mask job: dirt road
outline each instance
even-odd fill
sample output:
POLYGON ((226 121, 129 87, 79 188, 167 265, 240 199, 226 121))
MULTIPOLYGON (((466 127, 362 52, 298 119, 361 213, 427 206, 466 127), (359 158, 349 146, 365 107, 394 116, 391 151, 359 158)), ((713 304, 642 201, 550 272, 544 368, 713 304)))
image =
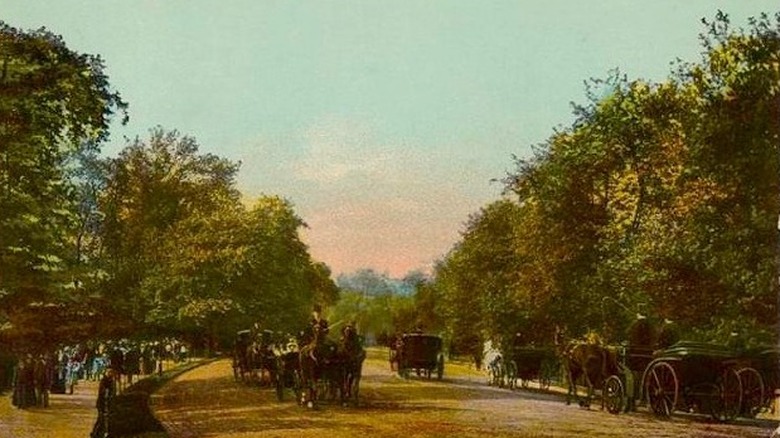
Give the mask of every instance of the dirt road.
POLYGON ((414 378, 405 381, 389 371, 384 352, 376 350, 371 352, 364 368, 361 386, 361 407, 327 405, 311 410, 298 406, 289 393, 285 402, 277 402, 273 390, 247 386, 233 381, 229 360, 221 360, 186 373, 164 387, 153 399, 155 413, 173 438, 220 437, 424 437, 630 437, 715 437, 768 437, 776 421, 743 421, 727 425, 712 423, 703 417, 677 416, 668 421, 657 420, 645 411, 626 415, 612 415, 596 408, 588 410, 572 405, 566 406, 560 394, 526 390, 512 391, 486 386, 484 377, 462 365, 448 364, 443 382, 414 378))
POLYGON ((46 437, 69 438, 81 438, 88 437, 97 416, 95 401, 98 383, 82 379, 75 388, 74 394, 51 394, 50 399, 50 404, 48 408, 37 407, 25 409, 18 409, 11 405, 11 395, 7 394, 0 398, 0 437, 27 438, 42 438, 46 437))

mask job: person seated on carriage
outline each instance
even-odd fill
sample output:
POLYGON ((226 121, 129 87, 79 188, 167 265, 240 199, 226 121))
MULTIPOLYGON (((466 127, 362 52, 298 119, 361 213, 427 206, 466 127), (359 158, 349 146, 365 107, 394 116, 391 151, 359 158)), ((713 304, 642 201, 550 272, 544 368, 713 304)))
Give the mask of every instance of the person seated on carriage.
POLYGON ((329 331, 329 326, 327 321, 322 316, 322 309, 320 305, 314 305, 312 313, 312 317, 309 324, 308 331, 303 338, 304 345, 301 349, 301 353, 313 355, 320 358, 328 356, 336 350, 336 344, 327 338, 329 331))
POLYGON ((361 343, 355 327, 356 325, 354 321, 351 321, 342 328, 341 333, 340 344, 344 346, 347 350, 356 350, 361 347, 361 343))
POLYGON ((631 324, 628 329, 628 347, 631 349, 651 349, 656 343, 656 337, 655 328, 648 318, 644 315, 638 313, 635 320, 631 324))
POLYGON ((665 349, 670 347, 674 344, 680 341, 680 336, 676 324, 672 321, 668 319, 665 319, 661 327, 658 337, 656 345, 657 349, 665 349))
POLYGON ((329 333, 329 325, 327 320, 322 317, 322 310, 321 306, 317 304, 313 307, 312 314, 312 318, 310 321, 310 327, 312 331, 312 335, 316 329, 322 337, 329 333))

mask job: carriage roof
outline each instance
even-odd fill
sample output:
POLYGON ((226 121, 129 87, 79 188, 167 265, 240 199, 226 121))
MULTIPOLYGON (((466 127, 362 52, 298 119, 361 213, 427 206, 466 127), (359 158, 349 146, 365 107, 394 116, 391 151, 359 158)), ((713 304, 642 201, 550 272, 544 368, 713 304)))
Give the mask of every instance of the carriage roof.
POLYGON ((413 333, 411 334, 404 334, 402 338, 405 348, 425 349, 438 352, 442 346, 442 338, 435 335, 413 333))
POLYGON ((441 343, 442 340, 441 337, 435 335, 416 333, 407 333, 402 336, 403 340, 412 340, 413 343, 415 339, 421 340, 418 342, 429 342, 434 343, 436 342, 441 343))
POLYGON ((432 369, 436 367, 440 361, 440 357, 443 343, 441 337, 433 335, 411 333, 402 336, 402 344, 399 350, 404 367, 415 369, 432 369))
POLYGON ((655 356, 672 357, 704 357, 716 359, 729 359, 736 358, 738 355, 736 350, 730 347, 723 345, 711 343, 687 341, 681 341, 667 348, 657 352, 655 356))

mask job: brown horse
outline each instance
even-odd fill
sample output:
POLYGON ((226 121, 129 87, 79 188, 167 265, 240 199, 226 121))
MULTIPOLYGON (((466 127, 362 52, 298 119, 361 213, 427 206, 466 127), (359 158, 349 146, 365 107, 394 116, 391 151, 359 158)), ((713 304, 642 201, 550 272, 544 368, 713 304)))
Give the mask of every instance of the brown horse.
POLYGON ((342 400, 353 400, 354 404, 358 405, 359 386, 362 370, 362 366, 366 353, 362 346, 360 338, 352 325, 348 325, 344 327, 338 349, 338 353, 344 368, 344 378, 342 386, 342 400))
POLYGON ((336 345, 332 342, 328 342, 318 326, 314 326, 312 341, 299 350, 299 373, 301 380, 301 395, 300 404, 305 405, 310 408, 314 408, 320 395, 318 388, 324 384, 328 387, 337 387, 343 404, 344 391, 342 390, 344 379, 344 364, 336 345))
POLYGON ((601 345, 591 343, 571 342, 562 353, 563 363, 565 364, 568 383, 568 389, 566 403, 571 404, 571 397, 577 398, 580 405, 588 408, 596 388, 601 388, 603 383, 610 375, 617 374, 618 370, 618 363, 616 353, 601 345), (583 383, 587 388, 586 400, 578 399, 577 393, 577 382, 583 383))

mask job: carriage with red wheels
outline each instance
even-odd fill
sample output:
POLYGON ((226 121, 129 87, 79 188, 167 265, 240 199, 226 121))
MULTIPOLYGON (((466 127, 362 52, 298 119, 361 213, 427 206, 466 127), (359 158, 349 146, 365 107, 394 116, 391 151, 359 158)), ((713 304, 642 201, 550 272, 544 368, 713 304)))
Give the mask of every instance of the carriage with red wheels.
POLYGON ((404 334, 397 346, 397 354, 396 358, 398 365, 398 374, 406 379, 410 376, 410 372, 414 372, 419 376, 423 376, 430 378, 435 373, 438 380, 442 379, 444 370, 444 357, 442 351, 443 342, 439 336, 414 333, 412 334, 404 334))
POLYGON ((631 384, 626 358, 631 358, 624 350, 622 374, 610 376, 605 382, 602 394, 605 406, 610 412, 619 413, 632 401, 633 394, 640 394, 639 398, 647 403, 649 410, 659 417, 668 418, 675 412, 691 412, 709 415, 719 421, 730 421, 740 415, 747 416, 746 412, 753 412, 756 408, 754 404, 763 402, 763 384, 759 372, 753 368, 743 355, 731 348, 715 344, 683 341, 675 344, 668 348, 654 352, 651 358, 644 357, 648 362, 638 383, 642 385, 636 393, 628 389, 631 384))

